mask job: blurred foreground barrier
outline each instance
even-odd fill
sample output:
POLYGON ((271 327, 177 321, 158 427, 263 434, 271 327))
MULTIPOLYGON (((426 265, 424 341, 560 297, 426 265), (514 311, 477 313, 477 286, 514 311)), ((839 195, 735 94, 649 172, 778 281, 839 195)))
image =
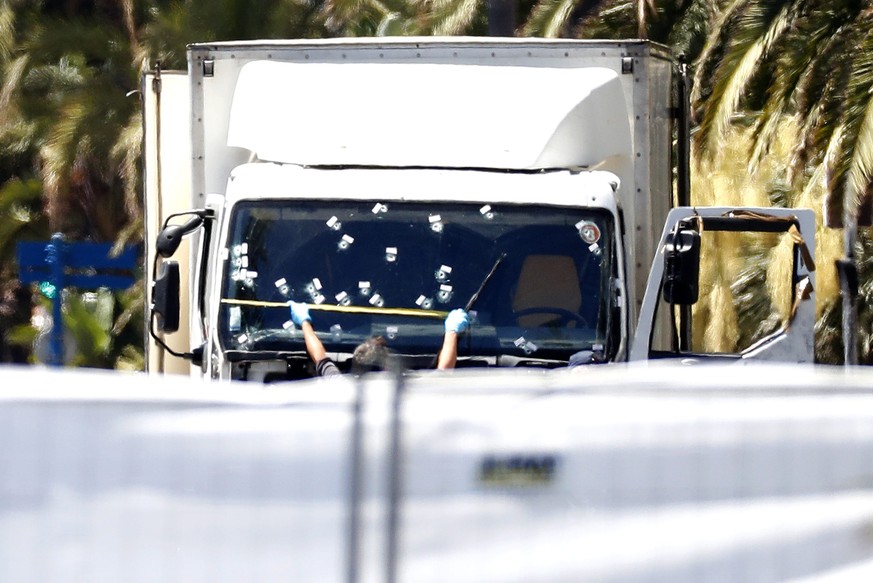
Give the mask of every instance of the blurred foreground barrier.
POLYGON ((359 382, 350 377, 261 387, 211 384, 108 373, 0 368, 0 582, 275 581, 533 582, 864 581, 873 580, 873 375, 867 371, 773 366, 675 366, 665 365, 497 375, 429 374, 399 380, 384 373, 359 382))

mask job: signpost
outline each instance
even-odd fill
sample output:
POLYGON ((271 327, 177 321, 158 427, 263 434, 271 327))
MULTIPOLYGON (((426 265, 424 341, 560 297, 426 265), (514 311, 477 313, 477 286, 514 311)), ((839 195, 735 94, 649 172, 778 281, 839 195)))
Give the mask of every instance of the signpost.
POLYGON ((88 242, 66 243, 62 234, 55 233, 49 242, 27 242, 17 243, 16 252, 22 284, 49 282, 54 289, 52 317, 53 321, 50 339, 50 365, 61 366, 64 361, 63 349, 62 290, 69 286, 87 289, 105 288, 114 289, 126 289, 135 282, 133 271, 138 263, 138 253, 135 247, 129 246, 116 256, 110 256, 113 244, 88 242))

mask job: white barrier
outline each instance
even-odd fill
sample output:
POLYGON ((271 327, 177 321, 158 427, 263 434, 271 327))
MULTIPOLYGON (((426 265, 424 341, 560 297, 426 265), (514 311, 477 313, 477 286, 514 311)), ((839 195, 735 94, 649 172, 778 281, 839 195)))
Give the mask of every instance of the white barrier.
POLYGON ((10 369, 0 371, 0 581, 405 581, 501 582, 516 581, 873 581, 873 394, 873 373, 792 366, 666 366, 606 366, 550 373, 495 375, 435 374, 406 379, 402 393, 398 442, 391 441, 395 386, 391 375, 376 375, 359 386, 351 377, 278 386, 220 385, 133 375, 10 369), (396 468, 398 490, 392 490, 391 468, 396 468))

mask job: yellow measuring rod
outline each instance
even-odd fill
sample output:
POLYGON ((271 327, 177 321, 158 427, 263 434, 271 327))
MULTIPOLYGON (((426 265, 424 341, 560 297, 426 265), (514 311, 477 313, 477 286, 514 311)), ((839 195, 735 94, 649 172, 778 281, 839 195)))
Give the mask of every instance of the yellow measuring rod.
MULTIPOLYGON (((372 306, 347 306, 323 304, 306 304, 310 310, 315 310, 348 313, 359 313, 389 315, 405 316, 443 319, 448 315, 447 311, 404 308, 383 308, 372 306)), ((286 302, 277 302, 223 298, 220 303, 232 305, 278 308, 288 308, 290 304, 286 302)))

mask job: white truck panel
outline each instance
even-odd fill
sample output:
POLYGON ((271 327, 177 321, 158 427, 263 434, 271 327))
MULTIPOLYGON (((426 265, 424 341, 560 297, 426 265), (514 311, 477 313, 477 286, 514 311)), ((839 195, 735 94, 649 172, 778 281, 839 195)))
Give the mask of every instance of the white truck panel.
MULTIPOLYGON (((175 72, 161 72, 158 83, 153 72, 143 76, 143 143, 145 228, 144 239, 147 243, 144 272, 151 275, 155 254, 153 243, 169 215, 191 209, 191 155, 189 79, 186 75, 175 72)), ((170 357, 156 347, 146 333, 146 344, 151 345, 147 353, 147 367, 148 371, 187 374, 190 368, 187 362, 170 357)), ((187 334, 167 335, 164 340, 175 350, 183 352, 190 349, 187 334)), ((186 239, 176 256, 184 274, 190 267, 192 254, 186 239)), ((188 322, 190 318, 190 301, 182 300, 180 322, 188 322)), ((190 298, 189 278, 183 278, 182 298, 190 298)), ((147 285, 147 303, 151 300, 151 288, 147 285)))
POLYGON ((255 191, 262 200, 284 199, 289 201, 319 199, 391 201, 429 201, 451 203, 469 203, 478 202, 508 205, 541 204, 544 190, 550 193, 555 200, 551 205, 582 208, 593 207, 616 211, 614 189, 619 179, 613 174, 605 171, 529 173, 518 175, 470 170, 452 171, 433 169, 346 169, 340 170, 305 168, 297 166, 253 163, 235 168, 227 190, 227 204, 231 205, 247 198, 255 191))
MULTIPOLYGON (((825 580, 854 581, 871 578, 873 491, 868 462, 873 458, 873 402, 870 372, 797 366, 690 366, 662 363, 646 366, 607 365, 533 374, 427 375, 407 379, 402 403, 396 573, 398 581, 570 581, 653 582, 825 580)), ((351 377, 281 386, 221 385, 132 375, 5 369, 0 394, 0 469, 0 579, 12 581, 385 581, 390 570, 387 529, 393 383, 387 375, 368 377, 359 394, 351 377), (360 506, 352 506, 352 458, 361 461, 360 506), (350 562, 352 508, 359 510, 358 561, 350 562), (361 458, 352 457, 356 418, 362 431, 361 458), (363 395, 360 418, 355 416, 355 394, 363 395)))
POLYGON ((242 67, 236 86, 228 134, 228 145, 250 149, 260 160, 315 166, 356 165, 360 166, 484 168, 505 169, 590 168, 622 158, 621 172, 630 172, 631 135, 624 93, 618 72, 605 68, 578 69, 419 63, 295 63, 253 60, 242 67))

